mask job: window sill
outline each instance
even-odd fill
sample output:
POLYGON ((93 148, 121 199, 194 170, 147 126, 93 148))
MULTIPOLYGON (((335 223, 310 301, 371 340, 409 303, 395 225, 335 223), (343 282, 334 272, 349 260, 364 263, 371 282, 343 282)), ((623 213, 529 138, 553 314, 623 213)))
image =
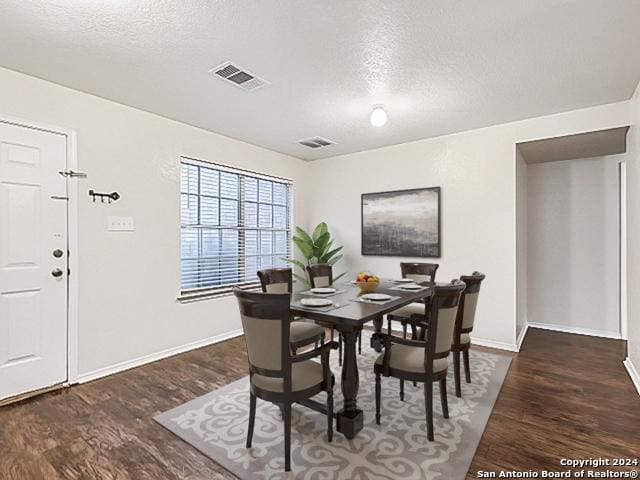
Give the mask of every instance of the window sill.
MULTIPOLYGON (((232 296, 235 286, 232 286, 210 290, 204 289, 200 290, 186 291, 180 293, 177 298, 177 301, 184 304, 232 296)), ((255 291, 260 290, 260 284, 250 284, 248 285, 240 285, 237 287, 247 291, 255 291)))

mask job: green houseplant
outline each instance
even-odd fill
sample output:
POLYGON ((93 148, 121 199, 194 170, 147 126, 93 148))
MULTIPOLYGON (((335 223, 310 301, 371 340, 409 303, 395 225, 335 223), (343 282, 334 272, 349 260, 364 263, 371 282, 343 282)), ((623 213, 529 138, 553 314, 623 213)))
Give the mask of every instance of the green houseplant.
MULTIPOLYGON (((283 260, 299 268, 302 274, 294 273, 294 277, 310 287, 310 283, 306 267, 310 265, 319 264, 327 264, 334 265, 344 256, 338 252, 342 251, 343 246, 334 247, 331 235, 325 222, 322 222, 316 226, 311 235, 307 233, 304 229, 296 226, 296 233, 293 237, 293 241, 300 251, 306 262, 306 265, 301 261, 291 258, 285 258, 283 260)), ((333 278, 334 282, 347 273, 345 272, 333 278)))

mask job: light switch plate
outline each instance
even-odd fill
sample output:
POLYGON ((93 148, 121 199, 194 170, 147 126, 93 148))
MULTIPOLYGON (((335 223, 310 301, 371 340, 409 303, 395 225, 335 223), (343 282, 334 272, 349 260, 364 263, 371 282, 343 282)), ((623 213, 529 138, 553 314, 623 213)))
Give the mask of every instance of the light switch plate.
POLYGON ((119 217, 109 216, 108 219, 108 228, 107 226, 108 231, 134 231, 134 222, 133 217, 119 217))

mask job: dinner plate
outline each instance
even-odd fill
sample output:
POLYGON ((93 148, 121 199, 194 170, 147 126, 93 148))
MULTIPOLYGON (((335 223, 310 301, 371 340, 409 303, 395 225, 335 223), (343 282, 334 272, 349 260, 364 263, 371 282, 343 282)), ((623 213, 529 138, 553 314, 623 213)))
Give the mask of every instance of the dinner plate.
POLYGON ((399 288, 406 290, 419 290, 424 288, 426 287, 416 284, 404 284, 406 285, 401 285, 399 288))
POLYGON ((325 287, 319 287, 315 288, 311 288, 310 291, 311 293, 320 294, 331 294, 336 292, 337 291, 335 288, 325 287))
POLYGON ((412 283, 415 281, 409 278, 396 278, 398 279, 394 279, 393 282, 398 283, 412 283))
POLYGON ((362 298, 366 300, 377 301, 383 301, 388 300, 392 297, 390 295, 378 293, 367 293, 369 294, 362 295, 361 299, 362 298))
POLYGON ((312 307, 319 307, 330 306, 334 303, 332 301, 328 299, 316 298, 303 298, 300 302, 303 306, 312 307))

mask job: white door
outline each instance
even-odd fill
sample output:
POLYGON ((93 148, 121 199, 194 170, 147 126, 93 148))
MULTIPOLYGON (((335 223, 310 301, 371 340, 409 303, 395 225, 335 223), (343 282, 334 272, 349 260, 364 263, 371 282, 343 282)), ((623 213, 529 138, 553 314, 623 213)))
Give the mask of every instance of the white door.
POLYGON ((0 122, 0 399, 6 398, 66 382, 67 376, 67 230, 66 179, 57 172, 66 169, 66 136, 0 122))

